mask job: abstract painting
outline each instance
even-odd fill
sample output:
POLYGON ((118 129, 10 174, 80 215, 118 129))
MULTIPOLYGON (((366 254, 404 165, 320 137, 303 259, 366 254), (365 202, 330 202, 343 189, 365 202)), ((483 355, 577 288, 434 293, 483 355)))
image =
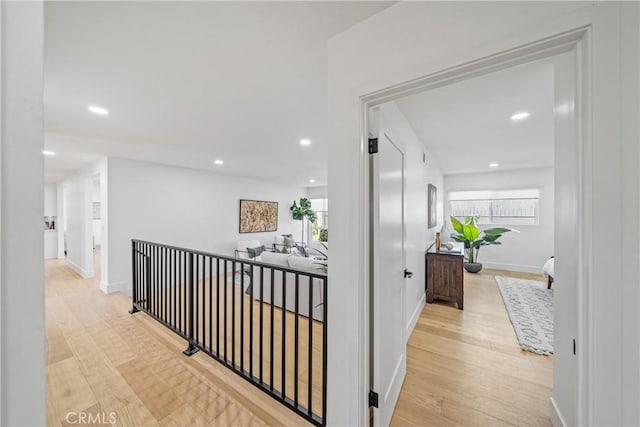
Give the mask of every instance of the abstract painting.
POLYGON ((240 200, 239 233, 271 232, 277 231, 278 225, 278 203, 274 202, 250 200, 240 200))

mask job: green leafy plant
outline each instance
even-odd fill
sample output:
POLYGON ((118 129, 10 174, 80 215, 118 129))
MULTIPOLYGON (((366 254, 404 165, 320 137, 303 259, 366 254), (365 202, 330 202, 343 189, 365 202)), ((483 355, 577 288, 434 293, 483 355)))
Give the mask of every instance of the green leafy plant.
POLYGON ((306 198, 300 198, 298 202, 294 201, 292 206, 290 206, 290 212, 293 219, 296 220, 302 221, 302 243, 304 243, 304 220, 306 217, 309 222, 313 223, 317 220, 317 216, 316 212, 311 209, 311 202, 306 198))
POLYGON ((318 240, 321 242, 328 242, 328 230, 326 229, 320 229, 319 234, 318 240))
POLYGON ((502 243, 498 239, 505 233, 510 231, 519 232, 516 230, 504 227, 496 227, 483 230, 479 230, 477 223, 480 217, 478 216, 466 216, 463 223, 451 215, 450 220, 455 232, 451 236, 452 239, 464 243, 466 257, 469 263, 476 263, 480 248, 487 245, 497 245, 502 243))

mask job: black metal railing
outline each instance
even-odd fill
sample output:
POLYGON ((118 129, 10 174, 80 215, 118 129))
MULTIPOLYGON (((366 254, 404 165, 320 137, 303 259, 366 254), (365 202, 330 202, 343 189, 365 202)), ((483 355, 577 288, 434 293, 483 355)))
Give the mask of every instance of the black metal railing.
POLYGON ((189 356, 201 350, 314 424, 320 426, 326 425, 327 341, 327 277, 325 272, 313 270, 301 270, 239 258, 235 258, 145 241, 132 240, 133 306, 131 314, 141 310, 188 341, 188 346, 184 353, 189 356))

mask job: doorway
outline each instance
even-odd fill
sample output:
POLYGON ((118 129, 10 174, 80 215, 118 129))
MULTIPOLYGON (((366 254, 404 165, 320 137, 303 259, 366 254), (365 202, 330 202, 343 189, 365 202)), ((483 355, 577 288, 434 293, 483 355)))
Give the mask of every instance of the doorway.
MULTIPOLYGON (((581 116, 585 112, 576 100, 583 99, 579 82, 584 77, 580 62, 583 32, 577 31, 571 44, 567 46, 566 39, 550 50, 547 44, 541 51, 522 48, 521 55, 503 57, 499 55, 458 69, 450 70, 427 77, 420 82, 413 82, 363 97, 365 130, 369 128, 372 117, 370 109, 407 95, 437 88, 544 58, 557 57, 554 64, 555 147, 554 158, 556 198, 554 228, 563 230, 554 234, 555 256, 557 260, 555 276, 556 283, 563 283, 561 291, 555 294, 555 304, 563 307, 562 313, 556 317, 554 366, 562 366, 563 374, 562 381, 554 381, 555 395, 561 398, 578 396, 582 386, 580 373, 584 366, 584 355, 578 355, 577 364, 574 344, 577 337, 586 340, 584 324, 585 312, 583 307, 585 295, 577 285, 583 275, 583 265, 580 257, 586 243, 579 237, 585 226, 585 219, 581 217, 579 206, 584 206, 585 201, 581 178, 586 172, 583 145, 576 130, 582 123, 581 116)), ((383 369, 391 369, 380 362, 385 356, 376 355, 376 338, 380 339, 382 331, 376 330, 381 314, 375 310, 383 301, 378 301, 381 284, 372 273, 370 280, 370 338, 374 343, 369 343, 370 353, 369 366, 372 373, 369 378, 389 376, 389 372, 377 372, 383 369)), ((373 425, 387 425, 387 414, 394 412, 395 400, 379 400, 379 406, 373 409, 373 425)), ((372 210, 367 216, 372 222, 370 230, 377 228, 375 212, 377 202, 374 190, 370 190, 372 210)), ((366 251, 375 254, 377 244, 374 232, 366 243, 366 251)), ((371 255, 369 271, 374 272, 380 267, 375 264, 380 260, 371 255)), ((575 413, 580 414, 582 402, 579 397, 570 406, 578 408, 575 413)), ((407 307, 390 307, 386 304, 385 309, 404 312, 407 307)), ((373 380, 369 383, 373 392, 378 384, 373 380)), ((552 409, 555 404, 552 397, 551 403, 552 409)))

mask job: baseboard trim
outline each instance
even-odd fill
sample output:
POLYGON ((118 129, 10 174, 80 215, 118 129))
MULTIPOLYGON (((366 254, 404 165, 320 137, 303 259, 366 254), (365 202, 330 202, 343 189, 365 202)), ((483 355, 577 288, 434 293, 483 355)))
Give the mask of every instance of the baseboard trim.
POLYGON ((407 327, 406 340, 408 341, 411 334, 413 332, 426 301, 426 295, 427 294, 423 293, 418 303, 416 308, 412 314, 407 327))
POLYGON ((88 278, 94 277, 94 275, 95 275, 93 270, 85 270, 73 262, 68 259, 67 258, 67 263, 68 267, 69 267, 77 273, 83 278, 87 279, 88 278))
POLYGON ((553 397, 551 397, 550 400, 550 416, 552 424, 555 427, 566 427, 567 424, 565 423, 563 418, 557 406, 553 397))
POLYGON ((511 264, 507 264, 486 262, 482 262, 483 268, 490 269, 494 269, 510 271, 518 272, 533 273, 537 273, 542 274, 542 265, 538 266, 519 265, 511 264))
POLYGON ((130 287, 128 282, 124 281, 120 282, 108 283, 100 282, 100 289, 103 293, 108 294, 118 292, 122 293, 126 295, 130 295, 131 293, 130 287))

